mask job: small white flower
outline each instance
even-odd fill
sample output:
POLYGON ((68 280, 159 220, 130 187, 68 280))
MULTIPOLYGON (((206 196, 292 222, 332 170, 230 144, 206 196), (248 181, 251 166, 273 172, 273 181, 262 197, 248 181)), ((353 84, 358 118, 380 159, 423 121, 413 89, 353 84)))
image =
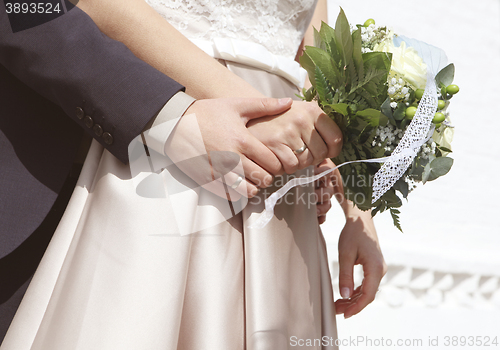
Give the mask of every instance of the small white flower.
POLYGON ((362 41, 367 42, 369 39, 367 34, 362 34, 361 37, 362 41))
POLYGON ((391 84, 394 85, 397 83, 397 79, 393 77, 391 80, 391 84))
POLYGON ((395 109, 397 107, 397 103, 395 102, 391 102, 390 105, 391 108, 395 109))
POLYGON ((388 90, 388 94, 391 95, 395 94, 396 90, 394 87, 390 87, 388 90))
POLYGON ((409 89, 407 87, 403 87, 401 91, 402 94, 405 95, 409 92, 409 89))

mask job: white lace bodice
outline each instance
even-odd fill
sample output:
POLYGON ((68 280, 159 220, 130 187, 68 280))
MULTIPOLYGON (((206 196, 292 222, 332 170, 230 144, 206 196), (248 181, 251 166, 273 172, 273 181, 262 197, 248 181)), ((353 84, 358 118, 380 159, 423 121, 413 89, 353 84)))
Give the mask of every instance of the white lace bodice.
POLYGON ((262 45, 275 55, 286 56, 293 59, 311 19, 316 0, 146 0, 155 10, 186 36, 190 39, 200 39, 211 40, 215 38, 229 38, 258 43, 262 45))
POLYGON ((308 74, 294 60, 301 42, 310 22, 317 0, 144 0, 151 6, 171 24, 183 34, 207 53, 213 57, 245 64, 277 74, 289 80, 301 89, 308 74))

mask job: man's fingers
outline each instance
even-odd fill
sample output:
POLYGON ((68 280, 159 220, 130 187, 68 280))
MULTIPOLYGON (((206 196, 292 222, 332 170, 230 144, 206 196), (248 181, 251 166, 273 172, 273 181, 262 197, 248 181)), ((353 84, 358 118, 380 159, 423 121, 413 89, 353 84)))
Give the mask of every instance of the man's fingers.
POLYGON ((275 98, 246 98, 240 100, 238 108, 246 124, 249 120, 266 116, 270 116, 275 115, 282 113, 286 111, 291 107, 292 103, 292 98, 273 99, 275 98))
MULTIPOLYGON (((282 165, 284 172, 288 174, 293 174, 298 170, 299 162, 296 156, 293 152, 289 147, 285 145, 280 143, 275 146, 270 148, 273 152, 278 158, 282 165)), ((277 175, 279 174, 274 174, 277 175)))
POLYGON ((334 121, 325 114, 323 114, 316 120, 315 127, 328 147, 328 152, 325 158, 333 158, 339 155, 341 151, 342 147, 342 133, 340 129, 334 121))
POLYGON ((256 166, 250 167, 249 163, 244 161, 245 174, 248 179, 261 188, 268 187, 272 182, 272 176, 278 175, 282 173, 282 165, 279 159, 271 150, 249 133, 242 145, 241 153, 250 160, 254 162, 256 166), (253 178, 248 177, 253 175, 253 178), (251 172, 255 171, 255 173, 251 172))

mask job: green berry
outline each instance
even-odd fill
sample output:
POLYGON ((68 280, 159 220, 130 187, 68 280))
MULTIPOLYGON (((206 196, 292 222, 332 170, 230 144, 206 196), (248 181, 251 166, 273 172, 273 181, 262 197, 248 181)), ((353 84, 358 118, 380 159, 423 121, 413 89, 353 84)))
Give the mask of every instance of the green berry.
POLYGON ((439 129, 440 128, 442 124, 440 123, 439 123, 435 125, 436 129, 439 129))
POLYGON ((368 19, 364 22, 363 26, 365 27, 369 27, 369 25, 374 24, 375 24, 375 20, 371 18, 369 19, 368 19))
POLYGON ((459 92, 459 90, 460 90, 458 86, 454 84, 450 85, 446 87, 446 92, 451 95, 453 95, 459 92))
POLYGON ((444 100, 438 100, 438 109, 440 110, 444 108, 446 104, 444 100))
POLYGON ((434 124, 438 124, 442 123, 445 119, 446 117, 443 113, 439 112, 436 112, 432 121, 434 124))
POLYGON ((416 99, 420 100, 422 97, 424 93, 424 89, 418 89, 415 91, 415 95, 416 99))
POLYGON ((410 120, 413 118, 416 113, 417 109, 417 108, 413 106, 409 106, 405 111, 405 117, 410 120))

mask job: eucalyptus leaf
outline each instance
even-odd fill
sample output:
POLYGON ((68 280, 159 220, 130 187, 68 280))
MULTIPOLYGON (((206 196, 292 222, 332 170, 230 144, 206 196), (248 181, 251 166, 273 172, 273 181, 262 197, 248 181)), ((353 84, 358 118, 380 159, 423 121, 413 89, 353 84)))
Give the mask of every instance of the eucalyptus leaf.
POLYGON ((435 79, 437 86, 447 86, 451 84, 452 84, 454 77, 455 72, 455 68, 453 63, 451 63, 444 68, 436 75, 435 79))
POLYGON ((446 175, 450 170, 453 164, 453 159, 448 157, 439 157, 429 162, 431 170, 429 175, 427 181, 432 181, 436 179, 441 176, 446 175))
POLYGON ((405 117, 406 106, 404 103, 400 102, 397 105, 397 106, 393 113, 394 119, 399 121, 404 119, 405 117))
POLYGON ((409 191, 409 187, 407 182, 402 178, 399 178, 393 186, 393 188, 401 193, 405 199, 408 197, 409 191))
POLYGON ((383 114, 387 117, 389 121, 392 125, 396 125, 395 118, 394 120, 392 109, 390 106, 390 101, 391 103, 390 97, 387 97, 383 104, 381 106, 381 110, 383 114))

